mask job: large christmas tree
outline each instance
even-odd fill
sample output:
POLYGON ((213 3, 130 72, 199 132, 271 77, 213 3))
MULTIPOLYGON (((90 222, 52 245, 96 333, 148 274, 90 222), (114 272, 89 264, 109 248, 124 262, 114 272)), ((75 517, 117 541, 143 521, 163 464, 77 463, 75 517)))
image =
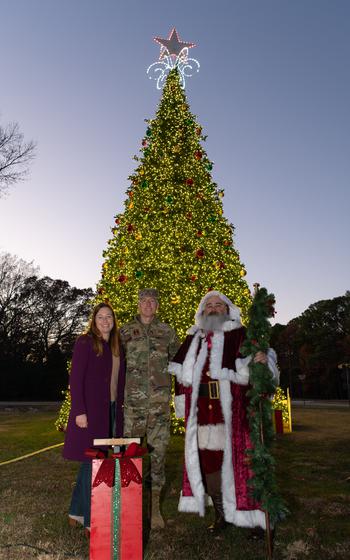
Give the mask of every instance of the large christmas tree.
POLYGON ((138 164, 130 180, 124 212, 116 215, 112 238, 108 242, 108 248, 103 252, 104 260, 101 280, 98 287, 98 301, 108 300, 113 306, 121 323, 127 321, 135 314, 139 289, 147 287, 158 288, 160 295, 160 315, 163 320, 171 324, 182 339, 187 328, 193 323, 194 313, 202 296, 209 290, 216 289, 225 293, 242 311, 245 319, 251 301, 249 289, 244 279, 245 271, 233 242, 233 227, 223 215, 222 198, 224 194, 212 180, 213 163, 209 159, 203 146, 206 137, 189 108, 176 66, 168 74, 156 117, 146 121, 148 125, 142 142, 141 155, 135 158, 138 164))

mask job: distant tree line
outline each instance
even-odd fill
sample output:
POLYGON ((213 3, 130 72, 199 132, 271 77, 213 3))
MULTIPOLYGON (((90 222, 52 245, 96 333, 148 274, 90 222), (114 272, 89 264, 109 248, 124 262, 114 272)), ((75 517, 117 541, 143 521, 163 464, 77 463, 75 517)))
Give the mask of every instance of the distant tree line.
MULTIPOLYGON (((68 383, 67 362, 71 357, 73 345, 76 338, 84 329, 88 319, 94 294, 91 288, 81 289, 70 286, 68 282, 39 276, 39 271, 33 265, 7 253, 1 253, 0 258, 0 400, 46 400, 60 400, 68 383)), ((341 364, 350 363, 350 290, 343 296, 314 303, 302 314, 285 325, 277 324, 273 326, 271 344, 277 351, 283 389, 289 388, 293 398, 347 399, 346 370, 337 368, 341 364)))
POLYGON ((272 340, 271 345, 276 349, 281 373, 281 384, 284 389, 289 387, 292 397, 297 398, 348 399, 346 376, 346 369, 339 369, 339 364, 350 364, 350 291, 346 291, 345 295, 328 300, 319 301, 313 304, 298 317, 292 320, 287 325, 275 324, 272 330, 272 340))
POLYGON ((93 291, 89 289, 80 289, 70 286, 68 282, 39 276, 38 269, 18 258, 3 252, 0 256, 0 400, 30 399, 35 400, 58 400, 62 398, 61 390, 68 384, 67 361, 71 356, 74 340, 83 330, 88 318, 93 291))

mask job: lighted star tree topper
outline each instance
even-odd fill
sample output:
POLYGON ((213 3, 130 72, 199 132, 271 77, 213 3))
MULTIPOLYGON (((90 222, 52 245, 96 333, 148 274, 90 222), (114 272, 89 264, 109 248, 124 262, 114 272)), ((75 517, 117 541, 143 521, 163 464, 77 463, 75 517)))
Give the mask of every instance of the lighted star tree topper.
POLYGON ((175 28, 173 28, 170 33, 168 39, 164 39, 160 37, 155 37, 154 40, 161 45, 159 60, 148 67, 147 73, 151 79, 155 79, 157 83, 157 89, 162 89, 165 83, 167 76, 172 69, 177 68, 179 73, 181 86, 185 88, 185 79, 192 76, 195 70, 198 72, 200 67, 198 60, 188 57, 189 49, 197 46, 193 43, 181 41, 175 28))

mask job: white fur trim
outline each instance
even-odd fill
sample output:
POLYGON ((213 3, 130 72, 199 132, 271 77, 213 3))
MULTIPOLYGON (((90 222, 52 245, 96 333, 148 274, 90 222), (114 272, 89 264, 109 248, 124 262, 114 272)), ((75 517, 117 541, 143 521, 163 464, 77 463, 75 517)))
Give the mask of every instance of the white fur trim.
POLYGON ((178 511, 182 512, 199 513, 197 502, 194 496, 182 496, 182 491, 181 493, 178 505, 178 511))
MULTIPOLYGON (((193 496, 183 496, 181 490, 178 506, 178 511, 185 512, 195 513, 199 513, 198 506, 196 500, 193 496)), ((205 496, 205 505, 208 506, 213 506, 212 500, 211 500, 210 496, 206 495, 205 496)))
POLYGON ((225 424, 211 424, 213 425, 198 426, 198 445, 199 449, 220 450, 224 450, 225 438, 225 424))
MULTIPOLYGON (((181 378, 177 379, 185 386, 191 386, 193 381, 194 374, 194 370, 197 364, 199 355, 197 359, 197 352, 201 336, 203 335, 198 331, 194 336, 186 355, 185 359, 182 365, 182 369, 181 378)), ((205 353, 207 350, 206 344, 203 344, 200 353, 205 349, 205 353)))
POLYGON ((182 364, 175 362, 170 361, 168 367, 168 372, 171 374, 176 376, 179 383, 182 376, 182 364))
POLYGON ((247 511, 237 510, 236 502, 234 474, 232 460, 232 395, 230 389, 230 382, 226 381, 220 381, 220 390, 222 409, 225 422, 225 434, 226 438, 222 471, 222 490, 224 511, 226 521, 242 527, 251 527, 259 526, 265 529, 265 514, 260 510, 255 510, 247 511))
POLYGON ((185 416, 185 396, 186 395, 182 394, 180 395, 176 395, 174 398, 174 402, 175 414, 176 418, 184 418, 185 416))
POLYGON ((236 370, 233 381, 238 384, 243 385, 248 385, 249 381, 250 372, 249 365, 251 361, 251 356, 248 356, 244 358, 237 358, 235 362, 236 370))
POLYGON ((222 372, 222 361, 224 345, 224 333, 219 331, 215 331, 213 335, 211 340, 212 346, 210 357, 210 374, 212 379, 223 379, 222 372))
POLYGON ((187 420, 185 443, 185 461, 189 480, 193 496, 196 501, 199 515, 204 517, 205 505, 205 492, 202 480, 198 451, 197 428, 197 403, 199 387, 202 372, 207 356, 207 345, 204 340, 192 370, 192 391, 191 406, 189 416, 187 420))
MULTIPOLYGON (((245 360, 250 361, 251 358, 242 360, 242 365, 239 361, 240 372, 236 367, 237 371, 226 368, 222 368, 222 361, 224 346, 224 332, 217 331, 213 333, 212 342, 212 346, 210 358, 210 374, 212 379, 227 380, 243 385, 247 385, 249 381, 249 369, 244 361, 245 360), (243 363, 245 367, 243 369, 243 363)), ((236 365, 238 360, 237 358, 236 365)))

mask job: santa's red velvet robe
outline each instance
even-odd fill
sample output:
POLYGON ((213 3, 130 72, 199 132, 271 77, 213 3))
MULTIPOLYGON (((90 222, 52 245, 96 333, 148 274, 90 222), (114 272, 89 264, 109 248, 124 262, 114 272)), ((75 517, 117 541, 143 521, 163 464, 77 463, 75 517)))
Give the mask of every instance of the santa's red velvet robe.
POLYGON ((241 358, 239 352, 240 347, 245 335, 244 329, 239 322, 229 320, 224 323, 221 331, 215 331, 209 340, 203 331, 196 326, 192 327, 189 334, 168 368, 177 378, 177 395, 174 400, 177 416, 185 416, 186 429, 185 444, 185 460, 182 492, 179 503, 179 511, 198 512, 203 517, 207 498, 202 478, 198 444, 199 436, 202 441, 207 439, 207 449, 223 449, 221 476, 223 503, 226 521, 242 527, 252 527, 259 526, 265 529, 265 516, 251 496, 246 482, 252 475, 247 462, 246 450, 251 447, 248 422, 246 415, 247 401, 246 393, 249 381, 249 370, 248 365, 250 358, 241 358), (198 397, 199 386, 209 368, 210 380, 217 380, 220 388, 220 406, 209 399, 198 397), (205 417, 204 407, 208 407, 208 425, 199 427, 205 417))

